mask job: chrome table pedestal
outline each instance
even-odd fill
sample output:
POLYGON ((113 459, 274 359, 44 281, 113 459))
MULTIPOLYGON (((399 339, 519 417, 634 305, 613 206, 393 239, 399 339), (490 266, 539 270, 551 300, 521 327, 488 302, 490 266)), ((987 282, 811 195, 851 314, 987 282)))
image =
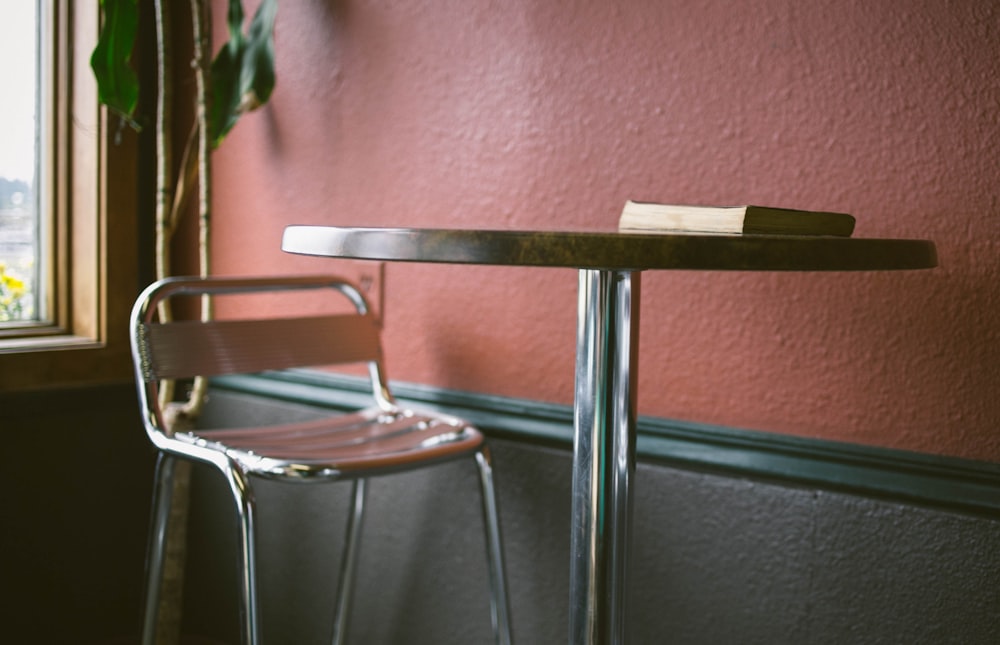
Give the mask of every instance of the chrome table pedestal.
POLYGON ((581 269, 579 277, 579 301, 575 382, 570 599, 570 643, 626 643, 625 599, 632 514, 631 480, 635 469, 635 428, 640 272, 581 269))

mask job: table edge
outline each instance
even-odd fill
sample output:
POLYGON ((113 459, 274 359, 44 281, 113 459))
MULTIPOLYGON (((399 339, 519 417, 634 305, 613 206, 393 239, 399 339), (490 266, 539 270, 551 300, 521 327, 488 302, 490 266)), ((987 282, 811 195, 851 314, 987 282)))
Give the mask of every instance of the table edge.
POLYGON ((756 235, 672 234, 623 233, 615 231, 573 231, 324 226, 320 225, 290 225, 284 229, 281 250, 294 254, 377 261, 622 270, 843 271, 929 269, 938 265, 934 241, 917 239, 756 235))

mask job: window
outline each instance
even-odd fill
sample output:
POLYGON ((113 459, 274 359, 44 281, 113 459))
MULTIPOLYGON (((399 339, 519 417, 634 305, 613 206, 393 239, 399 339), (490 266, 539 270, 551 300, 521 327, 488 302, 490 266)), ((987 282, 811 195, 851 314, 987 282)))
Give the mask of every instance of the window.
MULTIPOLYGON (((119 380, 130 376, 126 329, 128 310, 137 292, 136 234, 137 208, 137 136, 108 125, 109 118, 98 104, 89 58, 98 36, 99 3, 67 0, 4 0, 0 9, 1 30, 24 14, 7 19, 16 8, 37 20, 37 55, 20 55, 14 61, 28 67, 36 61, 33 125, 28 126, 35 150, 31 171, 25 171, 22 153, 18 153, 18 168, 11 174, 32 174, 16 185, 22 195, 13 198, 22 215, 28 204, 35 209, 32 225, 20 228, 20 245, 33 244, 34 258, 23 262, 20 255, 0 256, 6 271, 24 289, 17 320, 0 321, 0 390, 119 380), (31 195, 25 195, 22 184, 27 184, 31 195)), ((3 97, 13 96, 5 70, 3 97)), ((5 48, 11 45, 6 34, 0 33, 5 48)))
POLYGON ((37 118, 38 92, 42 84, 39 77, 38 34, 41 23, 34 0, 21 0, 0 4, 0 76, 2 80, 4 100, 0 101, 0 161, 0 325, 44 318, 47 312, 39 304, 39 276, 45 268, 39 264, 40 228, 34 186, 36 182, 37 118))

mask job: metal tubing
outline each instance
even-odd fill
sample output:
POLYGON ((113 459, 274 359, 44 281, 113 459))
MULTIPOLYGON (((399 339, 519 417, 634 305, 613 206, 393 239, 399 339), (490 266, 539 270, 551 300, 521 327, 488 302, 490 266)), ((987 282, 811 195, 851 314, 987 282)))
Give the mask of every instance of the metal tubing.
POLYGON ((571 546, 570 603, 570 645, 625 644, 625 595, 632 507, 630 484, 635 468, 635 422, 640 272, 589 269, 580 271, 576 371, 571 546))
POLYGON ((342 556, 333 627, 332 645, 341 645, 345 640, 353 596, 354 584, 360 545, 360 536, 364 518, 367 483, 367 479, 361 478, 353 481, 350 513, 347 522, 345 542, 342 556))
POLYGON ((153 645, 156 639, 160 595, 166 551, 166 537, 169 521, 173 489, 173 478, 176 461, 173 456, 160 452, 158 456, 154 478, 153 507, 150 530, 149 551, 147 555, 146 572, 147 583, 141 642, 144 645, 153 645))
POLYGON ((239 543, 241 595, 240 600, 242 641, 249 645, 259 645, 260 641, 259 612, 257 594, 256 559, 254 527, 255 503, 253 494, 245 475, 234 463, 222 470, 228 481, 236 508, 239 532, 239 543))
POLYGON ((479 472, 482 497, 482 506, 487 542, 487 557, 491 590, 491 617, 496 645, 511 645, 509 605, 506 587, 500 524, 493 477, 492 459, 488 447, 483 446, 475 455, 479 472))

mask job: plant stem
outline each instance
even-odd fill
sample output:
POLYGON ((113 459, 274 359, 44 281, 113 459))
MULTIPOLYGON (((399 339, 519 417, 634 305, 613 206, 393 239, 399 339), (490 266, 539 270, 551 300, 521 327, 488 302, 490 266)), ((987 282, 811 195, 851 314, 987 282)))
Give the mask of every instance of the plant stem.
MULTIPOLYGON (((174 199, 171 134, 173 117, 172 102, 172 41, 171 18, 169 11, 165 10, 163 0, 154 0, 156 28, 157 58, 157 78, 156 139, 157 161, 156 194, 156 242, 155 254, 157 279, 170 275, 170 244, 174 227, 172 208, 174 199)), ((174 381, 166 381, 160 384, 159 398, 161 407, 165 407, 174 398, 174 381)), ((172 320, 172 312, 168 303, 162 302, 158 310, 161 322, 172 320)))
MULTIPOLYGON (((208 49, 208 36, 209 12, 203 0, 191 0, 191 6, 196 84, 196 118, 198 126, 199 247, 200 276, 210 275, 211 173, 209 133, 208 132, 208 96, 207 89, 209 81, 211 60, 205 53, 208 49)), ((203 377, 196 377, 191 393, 183 412, 192 419, 197 418, 203 407, 206 399, 208 381, 203 377)), ((202 300, 201 309, 201 319, 207 321, 213 318, 213 304, 210 296, 205 295, 202 300)))

